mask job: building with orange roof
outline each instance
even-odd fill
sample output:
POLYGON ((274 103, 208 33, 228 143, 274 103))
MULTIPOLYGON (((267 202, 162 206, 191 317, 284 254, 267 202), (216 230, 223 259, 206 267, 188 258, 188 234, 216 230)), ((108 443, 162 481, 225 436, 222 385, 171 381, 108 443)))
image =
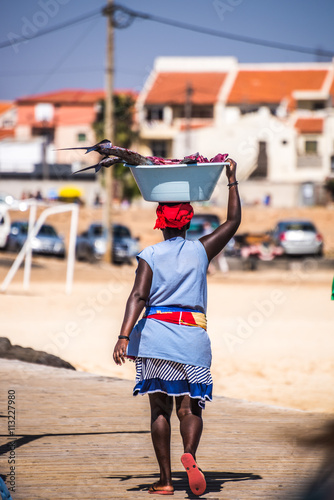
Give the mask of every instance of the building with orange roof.
POLYGON ((13 101, 0 101, 0 140, 8 138, 14 137, 15 132, 16 116, 16 109, 13 101))
MULTIPOLYGON (((44 137, 49 144, 56 150, 63 148, 84 146, 95 143, 95 133, 93 127, 97 113, 97 107, 100 100, 104 98, 105 92, 101 90, 64 89, 59 91, 19 98, 16 102, 17 110, 17 122, 15 136, 17 140, 29 140, 44 137)), ((77 162, 86 166, 92 160, 80 156, 74 151, 55 151, 55 163, 64 164, 77 162)))
MULTIPOLYGON (((146 82, 137 102, 140 143, 140 150, 143 154, 179 158, 198 151, 209 159, 219 152, 228 153, 239 162, 239 175, 243 181, 244 202, 249 203, 261 202, 269 193, 275 206, 293 206, 306 204, 323 203, 325 198, 324 182, 327 177, 334 174, 334 62, 322 63, 272 63, 242 64, 232 57, 161 57, 156 59, 153 69, 146 82)), ((221 196, 219 184, 214 195, 221 196)))
MULTIPOLYGON (((73 172, 80 169, 98 162, 101 156, 96 153, 92 153, 86 156, 84 150, 61 150, 65 148, 84 148, 97 142, 94 125, 101 110, 101 102, 105 97, 105 90, 62 89, 57 91, 21 97, 14 103, 0 103, 0 174, 3 190, 7 182, 9 192, 16 197, 20 197, 23 191, 32 193, 39 189, 46 198, 49 191, 56 192, 58 185, 62 185, 66 182, 74 183, 81 189, 88 204, 92 204, 101 188, 94 170, 77 174, 74 178, 70 177, 73 172), (15 120, 9 123, 8 114, 10 109, 14 114, 15 120)), ((136 98, 137 94, 131 90, 116 90, 115 94, 126 94, 136 98)))
MULTIPOLYGON (((33 193, 37 190, 41 191, 44 197, 48 197, 48 192, 57 190, 57 186, 66 182, 73 171, 93 163, 96 158, 94 154, 88 158, 76 151, 56 151, 61 148, 86 146, 96 143, 93 125, 96 119, 99 102, 105 95, 104 90, 63 89, 58 91, 22 97, 10 105, 15 111, 15 122, 6 132, 4 115, 0 104, 0 130, 0 172, 3 189, 8 185, 8 191, 14 196, 19 198, 23 192, 33 193)), ((94 172, 79 176, 75 181, 82 189, 88 202, 92 202, 99 188, 94 172)))

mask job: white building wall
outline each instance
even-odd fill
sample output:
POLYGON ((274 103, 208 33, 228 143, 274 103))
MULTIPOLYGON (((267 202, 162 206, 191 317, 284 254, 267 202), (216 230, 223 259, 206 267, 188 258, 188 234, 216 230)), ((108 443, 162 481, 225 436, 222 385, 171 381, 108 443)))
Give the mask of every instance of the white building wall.
MULTIPOLYGON (((43 138, 37 138, 34 140, 26 141, 6 140, 0 142, 0 171, 5 172, 33 172, 34 168, 34 164, 42 163, 42 150, 43 138)), ((55 163, 55 153, 49 145, 46 152, 46 158, 49 163, 55 163)))

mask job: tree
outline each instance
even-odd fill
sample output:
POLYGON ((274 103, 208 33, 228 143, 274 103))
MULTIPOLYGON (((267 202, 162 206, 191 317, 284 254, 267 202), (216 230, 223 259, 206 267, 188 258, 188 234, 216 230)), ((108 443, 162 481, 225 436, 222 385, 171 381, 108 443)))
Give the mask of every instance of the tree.
MULTIPOLYGON (((133 122, 135 99, 131 94, 125 93, 118 93, 113 95, 114 107, 114 129, 115 131, 114 144, 121 147, 130 148, 132 144, 138 136, 133 127, 133 122)), ((113 166, 113 178, 120 184, 121 190, 121 197, 130 201, 135 197, 140 195, 140 192, 130 170, 121 163, 119 163, 113 166)), ((104 124, 105 100, 99 101, 99 109, 93 126, 96 136, 98 142, 104 139, 108 139, 104 134, 104 124)))

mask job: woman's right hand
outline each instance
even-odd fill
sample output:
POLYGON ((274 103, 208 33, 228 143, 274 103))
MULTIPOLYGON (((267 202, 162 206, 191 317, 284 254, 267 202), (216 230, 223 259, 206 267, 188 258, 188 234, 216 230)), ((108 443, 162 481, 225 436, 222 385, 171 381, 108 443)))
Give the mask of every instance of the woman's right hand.
POLYGON ((128 341, 124 339, 119 339, 116 344, 114 349, 113 358, 116 364, 118 365, 122 365, 122 363, 125 363, 126 350, 127 348, 128 341))
POLYGON ((233 159, 229 158, 224 161, 230 164, 226 166, 226 175, 228 179, 229 182, 234 182, 236 179, 236 170, 237 164, 233 159))

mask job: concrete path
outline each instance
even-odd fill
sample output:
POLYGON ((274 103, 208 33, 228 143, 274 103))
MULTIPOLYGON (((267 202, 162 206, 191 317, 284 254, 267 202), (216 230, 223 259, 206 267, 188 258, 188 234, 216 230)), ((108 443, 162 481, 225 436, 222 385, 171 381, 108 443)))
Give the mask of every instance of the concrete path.
MULTIPOLYGON (((150 437, 148 403, 147 397, 132 398, 133 382, 62 369, 2 359, 0 365, 0 473, 8 486, 13 485, 16 491, 11 493, 13 500, 60 500, 75 499, 86 500, 133 499, 148 498, 147 487, 159 477, 150 437)), ((297 438, 321 433, 325 424, 331 419, 329 415, 287 410, 217 396, 204 412, 204 431, 198 454, 198 461, 207 478, 207 492, 200 498, 229 500, 288 499, 302 499, 302 493, 321 465, 324 455, 324 450, 301 446, 297 438)), ((180 459, 182 449, 176 416, 172 417, 172 459, 175 499, 196 498, 190 491, 180 459)))

